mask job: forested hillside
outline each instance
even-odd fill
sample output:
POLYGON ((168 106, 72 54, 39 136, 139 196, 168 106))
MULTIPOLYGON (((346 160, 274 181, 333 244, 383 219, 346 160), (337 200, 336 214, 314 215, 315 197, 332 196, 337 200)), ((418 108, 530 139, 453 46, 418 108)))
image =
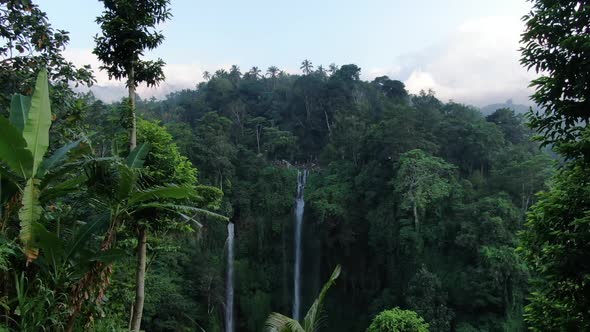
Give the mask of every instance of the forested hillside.
MULTIPOLYGON (((238 331, 260 331, 270 311, 290 313, 292 300, 294 202, 297 169, 310 169, 303 229, 303 307, 310 305, 335 264, 342 264, 342 275, 327 299, 327 331, 357 331, 365 329, 373 316, 385 309, 397 306, 417 311, 430 325, 430 331, 513 331, 524 330, 522 316, 528 270, 515 252, 517 231, 522 228, 525 213, 551 172, 551 161, 530 139, 530 132, 522 125, 522 117, 502 108, 485 118, 472 106, 440 102, 432 92, 409 96, 402 83, 383 76, 371 82, 359 80, 360 68, 354 65, 332 66, 329 73, 304 62, 303 75, 289 75, 271 67, 264 74, 256 67, 242 74, 236 65, 228 71, 219 70, 195 89, 171 94, 164 101, 138 101, 138 112, 144 119, 161 123, 172 134, 181 151, 199 168, 199 181, 224 190, 223 211, 236 224, 236 318, 238 331)), ((207 224, 199 242, 182 240, 181 251, 159 254, 147 286, 146 330, 162 331, 183 325, 189 330, 195 320, 209 332, 221 328, 224 298, 224 225, 207 224)), ((96 100, 86 112, 92 118, 89 128, 117 128, 121 105, 108 106, 96 100)), ((108 146, 112 134, 100 129, 108 146)))
POLYGON ((171 20, 170 0, 100 0, 103 10, 95 20, 100 29, 93 52, 109 79, 122 81, 129 97, 109 104, 77 89, 82 85, 90 88, 97 80, 90 66, 77 67, 62 54, 70 39, 68 32, 53 28, 45 12, 30 0, 0 0, 0 332, 76 331, 339 332, 450 332, 590 331, 590 212, 589 47, 590 6, 578 1, 533 0, 521 39, 521 65, 536 71, 531 100, 539 107, 522 115, 502 106, 482 112, 473 106, 438 100, 435 90, 411 95, 400 78, 381 76, 369 81, 361 79, 361 68, 354 64, 322 66, 303 59, 298 74, 274 67, 242 70, 237 65, 204 74, 200 84, 159 98, 143 99, 136 92, 143 84, 153 88, 165 81, 164 60, 145 57, 165 41, 161 25, 171 20))

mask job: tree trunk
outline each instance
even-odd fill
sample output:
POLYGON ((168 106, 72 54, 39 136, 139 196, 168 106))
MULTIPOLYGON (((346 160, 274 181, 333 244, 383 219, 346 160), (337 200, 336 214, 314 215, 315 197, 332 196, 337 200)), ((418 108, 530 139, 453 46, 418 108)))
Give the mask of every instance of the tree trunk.
POLYGON ((141 227, 138 232, 138 243, 136 279, 136 293, 132 319, 131 330, 136 332, 140 331, 141 321, 145 296, 145 278, 146 274, 147 240, 147 231, 145 227, 141 227))
POLYGON ((262 129, 262 127, 258 125, 256 127, 256 133, 257 147, 257 151, 260 156, 260 136, 262 129))
POLYGON ((129 141, 130 151, 136 148, 137 142, 136 116, 135 107, 136 109, 135 102, 136 95, 135 90, 135 81, 133 63, 129 71, 128 84, 128 88, 130 108, 131 116, 131 126, 130 130, 129 141))
POLYGON ((415 224, 415 229, 417 233, 419 230, 419 221, 418 216, 417 205, 414 201, 413 207, 413 211, 415 224))
POLYGON ((331 128, 328 115, 326 109, 324 109, 324 112, 326 124, 329 135, 331 134, 331 128))

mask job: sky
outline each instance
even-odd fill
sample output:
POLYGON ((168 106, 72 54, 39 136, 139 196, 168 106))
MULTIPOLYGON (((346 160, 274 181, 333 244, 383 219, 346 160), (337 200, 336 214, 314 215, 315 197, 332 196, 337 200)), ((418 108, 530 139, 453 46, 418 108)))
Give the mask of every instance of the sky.
MULTIPOLYGON (((299 0, 295 1, 275 0, 208 0, 171 0, 172 19, 160 26, 166 38, 159 48, 146 54, 147 59, 162 58, 167 64, 165 68, 166 81, 157 88, 139 87, 138 92, 143 98, 162 98, 171 91, 195 87, 205 70, 212 72, 236 64, 245 72, 253 66, 264 68, 274 65, 290 73, 299 73, 300 62, 308 58, 315 66, 333 63, 339 65, 353 63, 362 68, 362 78, 368 80, 383 75, 403 81, 411 93, 432 89, 442 101, 448 100, 481 106, 513 99, 515 103, 530 104, 528 97, 532 92, 526 87, 535 74, 526 71, 519 64, 519 41, 523 26, 521 18, 531 8, 527 0, 299 0)), ((100 30, 94 19, 102 12, 102 3, 91 0, 49 0, 40 3, 40 8, 46 11, 53 27, 70 31, 71 41, 64 55, 77 65, 89 64, 97 71, 100 64, 92 52, 94 45, 93 38, 100 30)), ((97 82, 93 89, 96 96, 107 101, 115 100, 125 95, 124 83, 110 80, 104 72, 96 72, 97 82)))

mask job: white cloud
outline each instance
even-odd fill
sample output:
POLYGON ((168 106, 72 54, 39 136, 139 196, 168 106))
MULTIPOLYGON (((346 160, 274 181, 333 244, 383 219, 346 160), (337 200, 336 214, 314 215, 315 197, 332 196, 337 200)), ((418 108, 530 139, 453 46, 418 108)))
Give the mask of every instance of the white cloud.
MULTIPOLYGON (((190 63, 188 64, 167 64, 164 68, 164 73, 167 79, 156 87, 148 87, 144 84, 140 84, 137 89, 138 95, 143 98, 149 98, 154 97, 160 99, 164 97, 169 93, 175 91, 188 88, 194 88, 197 84, 203 80, 202 75, 205 70, 214 71, 212 68, 219 68, 219 66, 211 66, 207 68, 197 63, 190 63)), ((98 69, 100 65, 99 61, 90 49, 69 49, 64 52, 66 58, 78 66, 89 64, 94 71, 96 82, 91 89, 97 98, 110 102, 118 100, 125 96, 127 92, 124 81, 109 80, 107 73, 98 69)))
MULTIPOLYGON (((371 80, 378 76, 386 75, 403 81, 410 92, 417 93, 421 90, 432 89, 441 100, 445 101, 449 100, 481 106, 513 99, 515 103, 531 104, 528 98, 532 91, 527 87, 534 74, 526 71, 519 63, 519 38, 524 25, 518 17, 488 17, 468 21, 461 25, 446 40, 415 53, 398 56, 391 65, 376 67, 364 63, 363 78, 371 80)), ((220 68, 229 68, 230 64, 203 64, 195 62, 192 63, 168 63, 164 69, 166 81, 153 89, 141 84, 137 93, 143 98, 162 98, 170 92, 187 88, 194 88, 198 82, 202 82, 202 73, 206 70, 213 72, 220 68)), ((90 64, 95 71, 97 83, 92 89, 97 97, 106 101, 118 100, 126 95, 124 82, 109 80, 107 74, 98 70, 100 63, 89 49, 70 49, 65 52, 66 57, 77 65, 90 64)), ((300 73, 298 67, 285 68, 288 73, 300 73)))
POLYGON ((520 34, 523 28, 522 22, 517 17, 489 17, 466 22, 458 28, 454 34, 443 44, 415 55, 421 60, 405 67, 409 73, 405 81, 407 88, 410 92, 416 93, 423 89, 433 89, 439 98, 445 101, 451 99, 460 102, 481 105, 502 101, 512 98, 518 103, 530 104, 527 97, 532 93, 527 87, 530 80, 535 76, 527 72, 519 63, 519 44, 520 34))

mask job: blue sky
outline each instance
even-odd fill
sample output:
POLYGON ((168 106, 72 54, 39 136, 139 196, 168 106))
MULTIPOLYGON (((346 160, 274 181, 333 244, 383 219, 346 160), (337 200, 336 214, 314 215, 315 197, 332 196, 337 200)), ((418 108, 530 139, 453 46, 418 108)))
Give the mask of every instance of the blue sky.
MULTIPOLYGON (((522 28, 521 18, 531 6, 524 0, 376 0, 272 1, 268 0, 236 1, 225 0, 207 1, 171 0, 173 18, 161 27, 166 37, 165 43, 148 57, 162 57, 167 63, 167 82, 158 89, 139 90, 143 96, 155 95, 159 97, 175 89, 194 86, 201 78, 203 69, 211 71, 237 63, 244 71, 253 66, 264 68, 275 65, 290 72, 297 72, 301 61, 308 58, 316 65, 355 63, 363 69, 363 78, 369 79, 384 73, 405 82, 411 91, 423 88, 433 88, 441 98, 482 105, 486 103, 513 98, 518 102, 527 102, 526 82, 532 76, 518 69, 518 36, 522 28)), ((94 45, 92 37, 100 30, 94 21, 103 8, 99 1, 78 0, 74 9, 70 0, 52 0, 41 3, 41 8, 47 12, 54 27, 70 31, 71 43, 66 54, 77 64, 90 63, 95 68, 98 64, 90 53, 94 45)), ((116 82, 109 82, 99 73, 99 88, 113 98, 122 93, 122 86, 116 82)))

